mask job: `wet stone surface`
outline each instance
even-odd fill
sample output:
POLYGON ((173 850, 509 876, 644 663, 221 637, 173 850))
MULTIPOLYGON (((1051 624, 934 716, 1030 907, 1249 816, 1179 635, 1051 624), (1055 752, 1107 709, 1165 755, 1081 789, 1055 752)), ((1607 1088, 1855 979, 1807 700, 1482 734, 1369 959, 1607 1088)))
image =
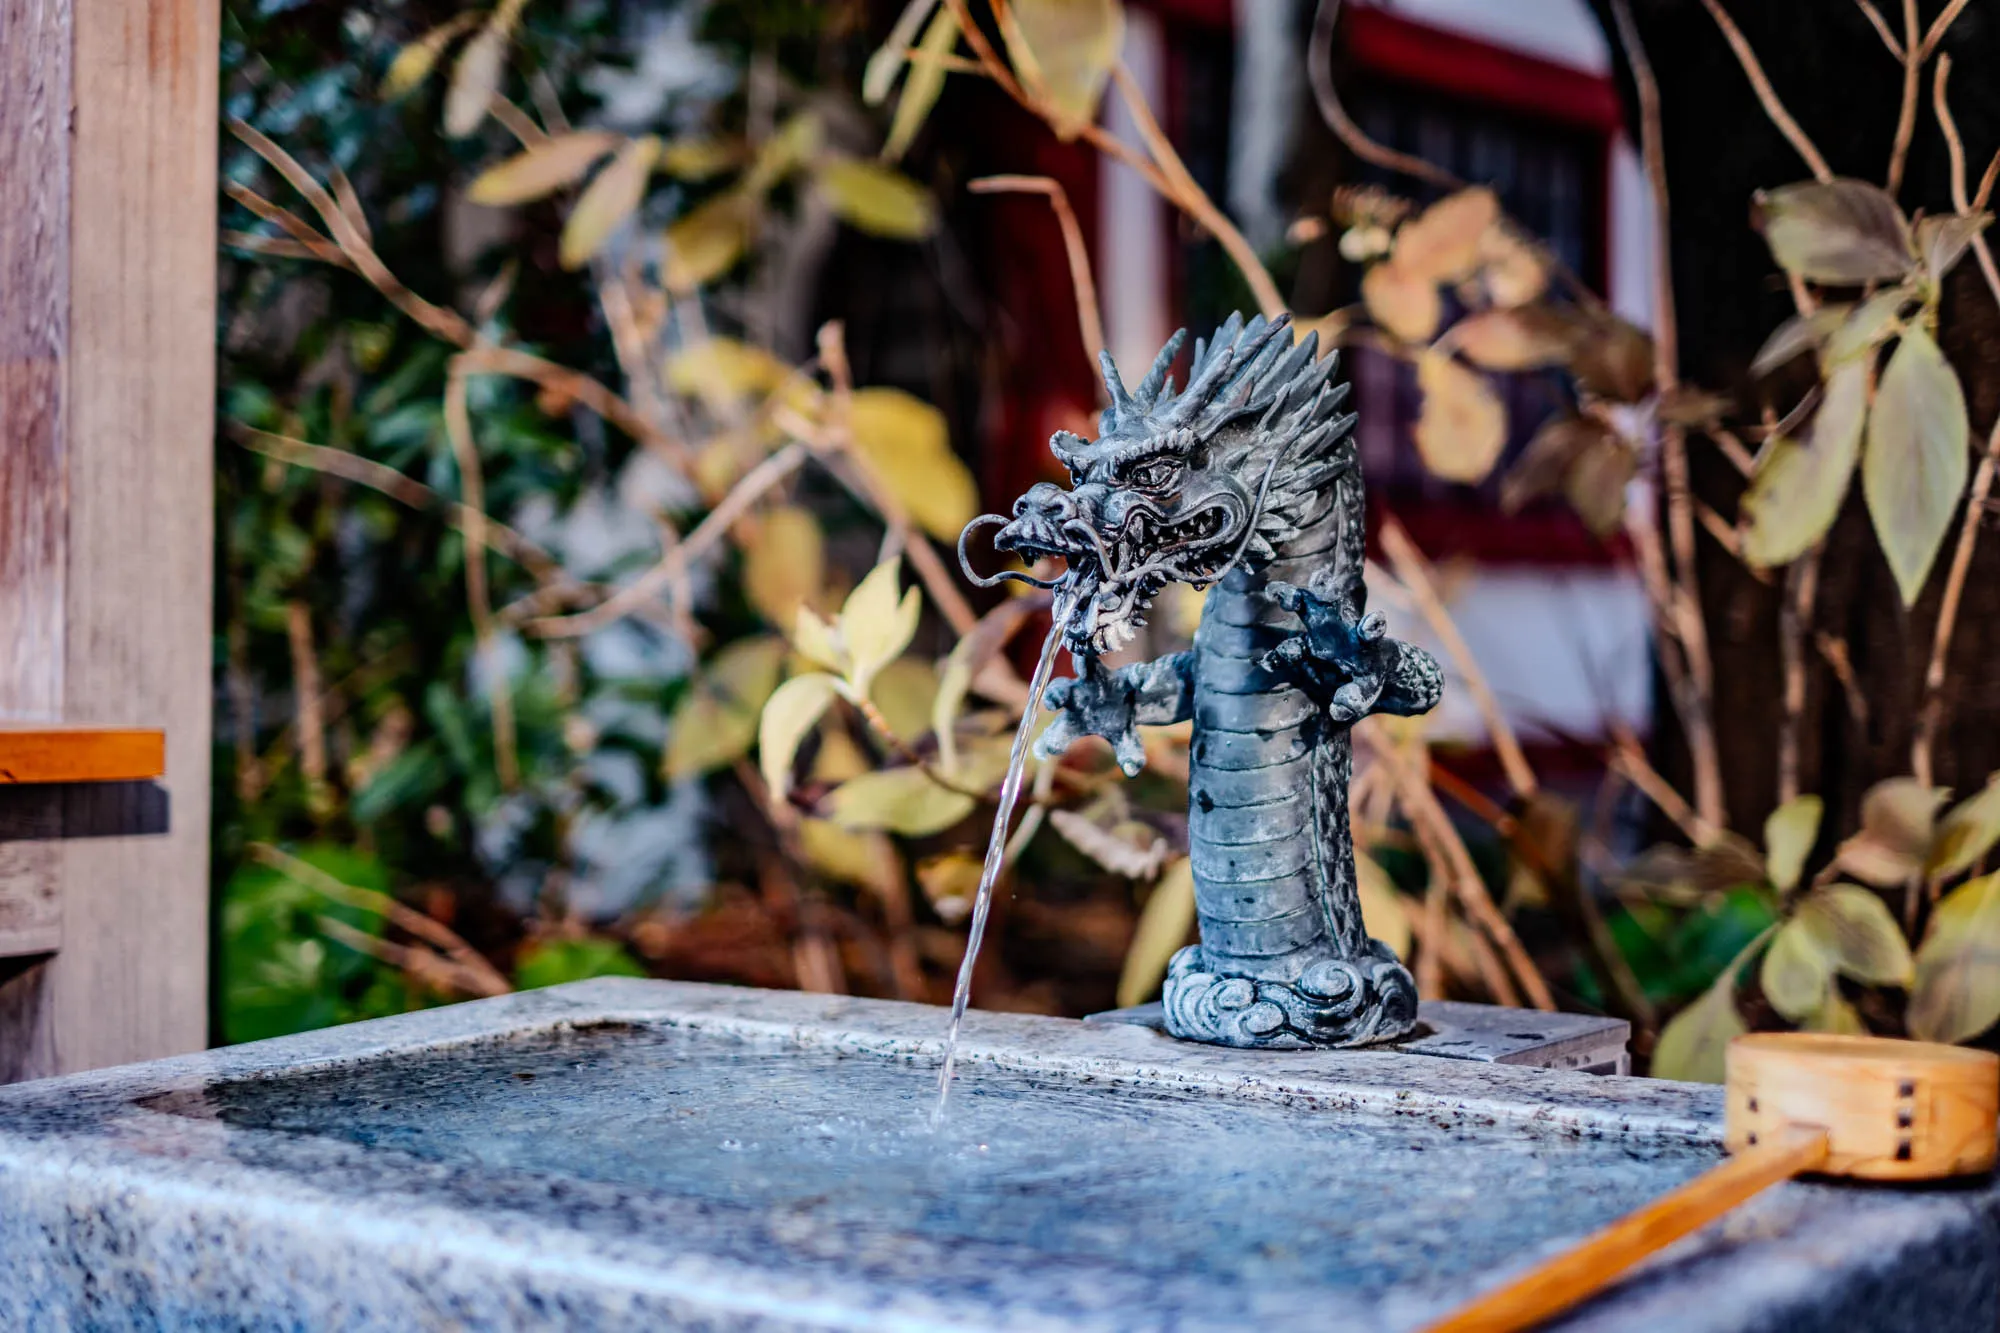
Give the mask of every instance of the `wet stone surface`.
MULTIPOLYGON (((1303 1319, 1312 1327, 1409 1328, 1717 1161, 1718 1098, 1712 1089, 1371 1052, 1277 1054, 1190 1047, 1145 1029, 973 1013, 948 1125, 926 1130, 943 1023, 935 1008, 661 983, 610 980, 0 1092, 0 1328, 1250 1327, 1303 1319)), ((1995 1203, 1985 1184, 1919 1193, 1791 1185, 1673 1251, 1633 1283, 1572 1317, 1575 1328, 1916 1328, 1995 1327, 1995 1203)))

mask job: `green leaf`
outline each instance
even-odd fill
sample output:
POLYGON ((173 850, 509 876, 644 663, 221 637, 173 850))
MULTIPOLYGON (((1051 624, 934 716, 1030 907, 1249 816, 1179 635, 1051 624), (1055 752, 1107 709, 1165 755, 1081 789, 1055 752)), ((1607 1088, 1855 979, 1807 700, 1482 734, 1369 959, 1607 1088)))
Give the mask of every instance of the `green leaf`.
POLYGON ((1725 1078, 1727 1044, 1748 1030, 1737 1010, 1735 1000, 1736 969, 1731 966, 1697 999, 1663 1027, 1653 1055, 1652 1074, 1659 1078, 1722 1084, 1725 1078))
POLYGON ((1906 605, 1915 603, 1966 486, 1968 422, 1961 384, 1928 332, 1913 326, 1905 330, 1883 371, 1870 417, 1862 483, 1873 524, 1906 605))
POLYGON ((1816 923, 1797 916, 1780 927, 1764 957, 1759 979, 1765 997, 1780 1014, 1794 1021, 1801 1021, 1824 1005, 1836 969, 1826 941, 1816 923))
POLYGON ((930 836, 953 826, 972 812, 976 804, 974 797, 937 785, 920 768, 896 768, 867 774, 844 783, 829 795, 828 816, 841 827, 855 830, 882 829, 912 837, 930 836))
POLYGON ((1917 293, 1905 284, 1876 293, 1856 307, 1828 338, 1821 355, 1822 364, 1829 371, 1875 350, 1896 331, 1898 320, 1905 308, 1917 299, 1917 293))
POLYGON ((1900 280, 1915 266, 1909 229, 1899 207, 1882 188, 1859 180, 1842 179, 1829 182, 1807 182, 1756 194, 1756 221, 1780 267, 1810 281, 1841 285, 1900 280))
POLYGON ((1869 985, 1909 986, 1913 975, 1913 960, 1901 929, 1880 896, 1869 890, 1851 884, 1834 884, 1810 893, 1799 905, 1794 922, 1808 924, 1839 972, 1869 985))
POLYGON ((1782 892, 1788 891, 1797 884, 1807 857, 1816 839, 1823 814, 1823 801, 1816 795, 1801 795, 1777 808, 1767 819, 1764 828, 1767 873, 1772 884, 1782 892))
POLYGON ((792 678, 777 689, 763 708, 759 729, 759 752, 762 775, 774 801, 783 800, 791 785, 792 766, 799 746, 816 725, 838 691, 839 682, 829 674, 813 673, 792 678))
POLYGON ((1948 794, 1945 789, 1926 786, 1907 776, 1879 781, 1863 795, 1860 830, 1841 843, 1837 857, 1841 867, 1867 883, 1883 887, 1898 884, 1919 871, 1931 843, 1937 812, 1948 794))
POLYGON ((1867 367, 1855 361, 1834 371, 1802 441, 1774 436, 1760 457, 1756 473, 1741 503, 1748 522, 1743 546, 1744 558, 1754 565, 1768 567, 1790 563, 1817 544, 1834 522, 1845 498, 1859 451, 1867 405, 1867 367))
POLYGON ((601 937, 589 937, 580 939, 548 939, 526 946, 516 964, 513 981, 518 989, 529 990, 602 976, 644 977, 646 971, 618 940, 601 937))
POLYGON ((902 173, 876 162, 850 158, 837 158, 828 161, 817 171, 817 183, 835 214, 850 225, 870 234, 893 239, 914 240, 929 234, 936 222, 936 205, 927 191, 902 173))
POLYGON ((2000 874, 1991 874, 1968 881, 1939 901, 1915 961, 1915 977, 1906 1019, 1912 1036, 1925 1040, 1954 1043, 1976 1037, 2000 1019, 2000 874))
POLYGON ((1751 362, 1748 373, 1753 378, 1761 378, 1804 352, 1821 347, 1854 308, 1847 304, 1829 304, 1810 312, 1794 315, 1782 323, 1766 340, 1751 362))
POLYGON ((1930 281, 1934 284, 1943 278, 1958 261, 1966 249, 1993 219, 1990 213, 1979 212, 1970 214, 1947 214, 1925 217, 1916 224, 1915 245, 1930 281))
POLYGON ((1142 1003, 1159 989, 1173 955, 1186 944, 1195 919, 1194 877, 1190 861, 1184 856, 1165 869, 1141 910, 1135 932, 1122 965, 1115 1000, 1120 1008, 1142 1003))
POLYGON ((1927 874, 1953 875, 1970 869, 1986 855, 2000 838, 2000 770, 1989 776, 1986 786, 1954 807, 1938 824, 1925 866, 1927 874))

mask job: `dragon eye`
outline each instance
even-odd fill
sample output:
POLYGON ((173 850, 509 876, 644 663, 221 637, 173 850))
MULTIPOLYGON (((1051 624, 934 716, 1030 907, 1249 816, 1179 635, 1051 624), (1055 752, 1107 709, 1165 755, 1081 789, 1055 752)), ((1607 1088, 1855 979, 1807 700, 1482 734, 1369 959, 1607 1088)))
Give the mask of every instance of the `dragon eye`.
POLYGON ((1171 485, 1178 477, 1181 466, 1175 459, 1157 458, 1137 465, 1128 475, 1127 481, 1134 486, 1149 490, 1159 490, 1171 485))

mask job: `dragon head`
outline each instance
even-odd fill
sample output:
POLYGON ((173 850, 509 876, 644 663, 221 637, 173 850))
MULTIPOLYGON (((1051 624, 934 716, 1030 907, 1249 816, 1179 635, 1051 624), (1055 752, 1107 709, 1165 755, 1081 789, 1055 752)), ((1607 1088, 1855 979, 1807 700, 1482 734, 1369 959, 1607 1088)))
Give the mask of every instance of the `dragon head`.
POLYGON ((1285 316, 1272 321, 1232 315, 1209 340, 1197 339, 1187 387, 1177 393, 1168 371, 1185 340, 1185 329, 1169 340, 1136 390, 1128 390, 1108 352, 1099 356, 1112 404, 1102 412, 1096 440, 1057 431, 1050 448, 1072 477, 1071 489, 1040 482, 1015 502, 1012 519, 988 515, 970 525, 1001 524, 993 544, 1029 560, 1055 555, 1066 561, 1078 608, 1066 630, 1073 648, 1097 652, 1116 650, 1134 637, 1158 591, 1175 580, 1204 588, 1239 565, 1258 566, 1331 502, 1327 484, 1353 463, 1352 415, 1339 412, 1348 387, 1330 383, 1337 356, 1319 359, 1316 332, 1294 346, 1285 316))

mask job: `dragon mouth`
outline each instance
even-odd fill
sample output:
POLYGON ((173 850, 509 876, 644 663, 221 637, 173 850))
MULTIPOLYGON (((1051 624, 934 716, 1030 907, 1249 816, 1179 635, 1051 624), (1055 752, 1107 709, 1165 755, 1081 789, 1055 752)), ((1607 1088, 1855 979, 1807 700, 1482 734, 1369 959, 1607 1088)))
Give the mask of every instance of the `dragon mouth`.
POLYGON ((1182 517, 1171 519, 1142 508, 1109 540, 1092 530, 1091 552, 1066 552, 1072 571, 1084 577, 1086 598, 1067 630, 1072 645, 1101 653, 1124 647, 1146 623, 1153 600, 1172 581, 1205 586, 1223 575, 1236 558, 1245 522, 1241 507, 1219 498, 1182 517))

